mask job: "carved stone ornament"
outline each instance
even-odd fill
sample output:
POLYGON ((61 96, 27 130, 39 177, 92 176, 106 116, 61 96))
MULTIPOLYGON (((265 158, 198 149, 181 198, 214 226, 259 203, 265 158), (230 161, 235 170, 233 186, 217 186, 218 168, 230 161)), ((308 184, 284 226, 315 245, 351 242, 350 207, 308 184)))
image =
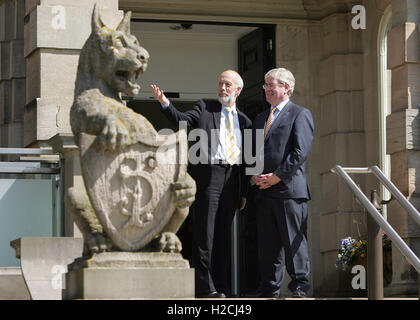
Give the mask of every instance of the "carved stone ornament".
POLYGON ((189 206, 194 202, 195 182, 186 172, 187 164, 187 138, 184 130, 170 135, 159 135, 149 121, 144 117, 128 108, 121 99, 121 95, 136 96, 140 89, 137 79, 147 68, 149 55, 130 31, 131 11, 126 14, 118 27, 114 30, 104 25, 100 17, 100 11, 95 5, 92 16, 92 32, 82 49, 80 56, 76 81, 74 102, 70 112, 70 121, 75 140, 79 148, 84 185, 73 186, 66 191, 66 208, 72 215, 85 239, 85 255, 116 249, 126 251, 137 251, 145 247, 154 239, 157 245, 149 247, 156 251, 177 252, 181 251, 181 243, 175 235, 188 213, 189 206))
POLYGON ((186 165, 180 165, 177 159, 177 154, 186 154, 187 150, 186 144, 180 144, 177 136, 169 136, 166 143, 152 145, 140 142, 130 146, 119 152, 105 152, 95 144, 95 137, 83 134, 80 142, 82 172, 91 203, 102 226, 115 245, 125 251, 135 251, 142 248, 161 232, 170 219, 175 210, 174 196, 170 189, 174 182, 185 179, 186 165))

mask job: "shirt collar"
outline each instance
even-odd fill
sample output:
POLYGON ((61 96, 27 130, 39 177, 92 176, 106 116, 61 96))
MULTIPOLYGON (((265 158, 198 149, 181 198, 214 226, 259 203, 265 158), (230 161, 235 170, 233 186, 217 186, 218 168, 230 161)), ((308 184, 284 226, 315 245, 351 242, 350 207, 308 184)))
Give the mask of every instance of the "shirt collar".
MULTIPOLYGON (((279 112, 283 109, 286 104, 291 100, 289 98, 283 101, 274 108, 277 108, 279 112)), ((273 106, 270 107, 273 108, 273 106)))
MULTIPOLYGON (((232 112, 236 114, 237 112, 236 105, 234 105, 230 108, 232 108, 232 112)), ((227 107, 228 106, 222 105, 222 111, 225 111, 227 107)))

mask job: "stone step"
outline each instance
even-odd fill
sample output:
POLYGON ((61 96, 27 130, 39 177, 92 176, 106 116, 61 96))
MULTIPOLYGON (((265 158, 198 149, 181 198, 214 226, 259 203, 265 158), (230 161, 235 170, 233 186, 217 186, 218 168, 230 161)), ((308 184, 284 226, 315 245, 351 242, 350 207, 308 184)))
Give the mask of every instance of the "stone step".
MULTIPOLYGON (((212 300, 223 301, 228 300, 233 301, 250 300, 255 301, 276 300, 282 301, 297 300, 307 301, 312 300, 345 300, 369 300, 368 298, 358 297, 330 298, 332 297, 326 298, 320 298, 310 297, 308 298, 226 298, 222 299, 218 298, 196 298, 193 300, 212 300)), ((388 297, 383 299, 384 300, 419 300, 419 298, 392 298, 388 297)))
MULTIPOLYGON (((20 267, 0 267, 0 300, 29 300, 30 296, 24 281, 20 267)), ((278 300, 286 301, 301 300, 305 301, 326 300, 368 300, 368 298, 358 297, 347 297, 337 298, 327 297, 329 298, 319 297, 296 298, 286 297, 277 299, 271 298, 258 298, 233 297, 224 299, 216 298, 204 298, 182 299, 173 299, 176 300, 198 300, 227 301, 237 302, 245 300, 248 301, 255 301, 278 300)), ((419 298, 411 297, 413 298, 403 297, 385 297, 384 300, 419 300, 419 298)))
MULTIPOLYGON (((247 300, 259 301, 272 300, 285 300, 283 301, 292 300, 370 300, 366 297, 336 297, 338 298, 330 297, 318 297, 296 298, 289 297, 275 298, 256 298, 236 297, 231 297, 227 298, 196 298, 193 300, 217 300, 221 301, 228 300, 234 301, 247 300)), ((386 297, 382 300, 419 300, 420 298, 414 297, 386 297)))
POLYGON ((0 267, 0 300, 29 300, 30 296, 24 281, 20 267, 0 267))

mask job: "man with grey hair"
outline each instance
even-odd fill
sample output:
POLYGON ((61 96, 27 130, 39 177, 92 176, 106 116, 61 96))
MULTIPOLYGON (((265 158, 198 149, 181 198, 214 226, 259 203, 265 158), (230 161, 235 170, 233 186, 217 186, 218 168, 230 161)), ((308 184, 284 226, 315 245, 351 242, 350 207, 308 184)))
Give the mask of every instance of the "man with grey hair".
POLYGON ((244 129, 251 129, 251 122, 248 117, 236 108, 236 100, 243 87, 243 80, 237 72, 232 70, 226 70, 218 76, 217 89, 218 100, 204 99, 197 101, 192 109, 185 112, 178 111, 166 97, 161 89, 155 85, 151 86, 154 96, 161 104, 164 115, 173 122, 186 121, 189 129, 200 129, 199 143, 203 144, 195 155, 199 162, 190 160, 189 172, 196 182, 197 188, 196 199, 191 208, 191 212, 193 220, 194 241, 193 252, 193 264, 195 268, 196 297, 223 298, 229 291, 228 278, 230 230, 236 208, 242 210, 245 205, 245 198, 247 186, 242 158, 244 143, 244 129), (217 139, 212 139, 212 131, 218 132, 217 139))
POLYGON ((306 179, 305 164, 312 148, 313 134, 313 119, 310 111, 293 103, 290 99, 294 89, 295 81, 293 74, 289 70, 282 68, 276 68, 266 73, 264 86, 266 100, 271 104, 271 108, 257 115, 253 124, 253 147, 256 154, 264 154, 264 169, 262 174, 252 176, 251 181, 257 188, 255 199, 257 204, 256 213, 260 275, 260 282, 256 297, 280 297, 280 290, 284 277, 286 268, 291 278, 288 288, 292 291, 294 297, 305 297, 310 285, 309 275, 310 271, 307 240, 307 201, 311 199, 306 179), (256 145, 255 138, 257 130, 264 131, 264 145, 256 145))

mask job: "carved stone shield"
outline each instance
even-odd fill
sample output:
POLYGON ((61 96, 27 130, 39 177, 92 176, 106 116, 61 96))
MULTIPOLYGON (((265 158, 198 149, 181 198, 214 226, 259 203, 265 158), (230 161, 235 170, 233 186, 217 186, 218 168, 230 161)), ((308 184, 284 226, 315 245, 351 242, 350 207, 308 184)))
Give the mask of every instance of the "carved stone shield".
POLYGON ((84 180, 88 195, 92 205, 106 233, 117 247, 124 251, 137 251, 149 243, 166 225, 175 211, 171 186, 174 182, 183 180, 186 173, 187 163, 186 159, 187 149, 186 139, 181 139, 182 131, 171 135, 156 135, 156 138, 147 137, 143 140, 120 151, 103 150, 99 145, 97 137, 81 133, 80 141, 81 163, 84 180))

